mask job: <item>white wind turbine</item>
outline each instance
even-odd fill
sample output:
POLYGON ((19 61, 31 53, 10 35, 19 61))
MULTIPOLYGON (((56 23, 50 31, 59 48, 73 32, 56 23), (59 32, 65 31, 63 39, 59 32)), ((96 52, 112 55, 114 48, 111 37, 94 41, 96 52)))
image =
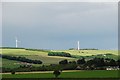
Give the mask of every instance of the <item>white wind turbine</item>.
POLYGON ((78 40, 77 45, 77 50, 81 49, 78 47, 80 47, 79 42, 78 40))
POLYGON ((16 44, 16 48, 18 47, 18 43, 21 41, 18 41, 17 37, 15 37, 16 44))

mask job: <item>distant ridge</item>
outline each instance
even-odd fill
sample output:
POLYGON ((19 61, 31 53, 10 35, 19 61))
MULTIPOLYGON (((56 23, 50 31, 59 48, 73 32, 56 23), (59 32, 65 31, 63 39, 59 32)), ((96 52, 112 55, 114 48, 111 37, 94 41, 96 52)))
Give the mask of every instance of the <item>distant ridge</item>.
POLYGON ((33 51, 40 51, 45 52, 49 52, 51 50, 43 49, 36 49, 26 48, 16 47, 18 48, 14 47, 0 47, 0 49, 23 49, 33 51))
POLYGON ((24 49, 26 48, 19 47, 15 48, 17 47, 0 47, 0 49, 24 49))

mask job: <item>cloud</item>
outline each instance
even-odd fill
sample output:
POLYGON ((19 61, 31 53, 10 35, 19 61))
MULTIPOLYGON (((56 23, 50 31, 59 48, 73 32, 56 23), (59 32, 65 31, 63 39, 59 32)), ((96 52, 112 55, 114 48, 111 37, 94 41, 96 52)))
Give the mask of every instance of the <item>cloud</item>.
MULTIPOLYGON (((117 34, 117 16, 117 7, 116 3, 3 3, 3 37, 4 39, 8 39, 8 34, 10 39, 11 38, 17 35, 20 36, 24 40, 22 41, 27 41, 26 44, 27 46, 30 42, 31 45, 28 46, 34 47, 36 46, 43 47, 44 45, 44 48, 50 45, 55 45, 51 47, 55 48, 55 47, 59 48, 64 47, 62 48, 70 47, 67 45, 63 47, 61 44, 65 44, 69 39, 69 43, 67 44, 73 43, 77 40, 82 40, 85 46, 86 44, 87 46, 86 42, 89 38, 90 41, 88 42, 91 44, 95 44, 95 41, 99 39, 100 42, 102 40, 101 44, 102 43, 106 43, 106 40, 110 39, 112 40, 107 42, 109 43, 113 43, 116 48, 116 44, 117 34), (37 43, 39 40, 41 45, 37 45, 37 43), (32 35, 32 39, 31 37, 32 35)), ((92 47, 99 47, 99 46, 96 41, 96 45, 92 47)), ((101 47, 110 47, 106 45, 101 47)), ((5 44, 7 44, 10 42, 7 43, 4 41, 5 44)))
POLYGON ((2 46, 2 3, 0 3, 0 46, 2 46))

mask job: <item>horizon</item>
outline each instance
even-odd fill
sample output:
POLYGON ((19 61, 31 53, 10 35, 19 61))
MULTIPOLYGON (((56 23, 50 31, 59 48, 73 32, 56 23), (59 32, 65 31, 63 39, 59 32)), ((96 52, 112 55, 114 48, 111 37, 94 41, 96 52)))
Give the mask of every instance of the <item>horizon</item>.
MULTIPOLYGON (((4 46, 0 47, 0 49, 8 49, 6 48, 11 49, 32 49, 45 50, 61 50, 59 49, 48 49, 36 48, 23 47, 16 47, 18 48, 14 47, 9 47, 11 46, 7 47, 9 46, 4 46)), ((118 50, 116 49, 103 49, 91 48, 82 48, 78 50, 77 48, 71 48, 73 49, 69 48, 67 49, 60 49, 63 50, 77 50, 75 51, 79 50, 77 51, 82 50, 87 50, 85 49, 90 50, 118 50)))

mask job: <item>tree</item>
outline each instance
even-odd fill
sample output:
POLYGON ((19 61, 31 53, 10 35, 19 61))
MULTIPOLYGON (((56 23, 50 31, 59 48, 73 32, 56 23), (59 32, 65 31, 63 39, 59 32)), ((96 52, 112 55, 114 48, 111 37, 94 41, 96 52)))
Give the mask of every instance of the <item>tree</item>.
POLYGON ((69 61, 69 64, 76 64, 76 61, 69 61))
POLYGON ((85 64, 86 63, 85 58, 84 58, 77 60, 77 64, 85 64))
POLYGON ((75 48, 69 48, 69 50, 75 50, 75 48))
POLYGON ((56 70, 52 73, 55 75, 55 79, 56 78, 62 73, 58 70, 56 70))
POLYGON ((111 59, 109 63, 110 66, 116 66, 116 61, 113 59, 111 59))
POLYGON ((117 67, 118 65, 120 69, 120 59, 118 59, 117 62, 117 67))
POLYGON ((94 58, 93 61, 95 65, 96 63, 96 66, 101 67, 105 65, 104 58, 94 58))
POLYGON ((48 56, 58 56, 67 57, 71 57, 71 54, 70 53, 62 52, 48 52, 48 56))
POLYGON ((15 74, 15 71, 13 70, 12 69, 11 74, 15 74))
POLYGON ((68 60, 66 59, 61 61, 60 60, 59 64, 68 64, 68 60))

